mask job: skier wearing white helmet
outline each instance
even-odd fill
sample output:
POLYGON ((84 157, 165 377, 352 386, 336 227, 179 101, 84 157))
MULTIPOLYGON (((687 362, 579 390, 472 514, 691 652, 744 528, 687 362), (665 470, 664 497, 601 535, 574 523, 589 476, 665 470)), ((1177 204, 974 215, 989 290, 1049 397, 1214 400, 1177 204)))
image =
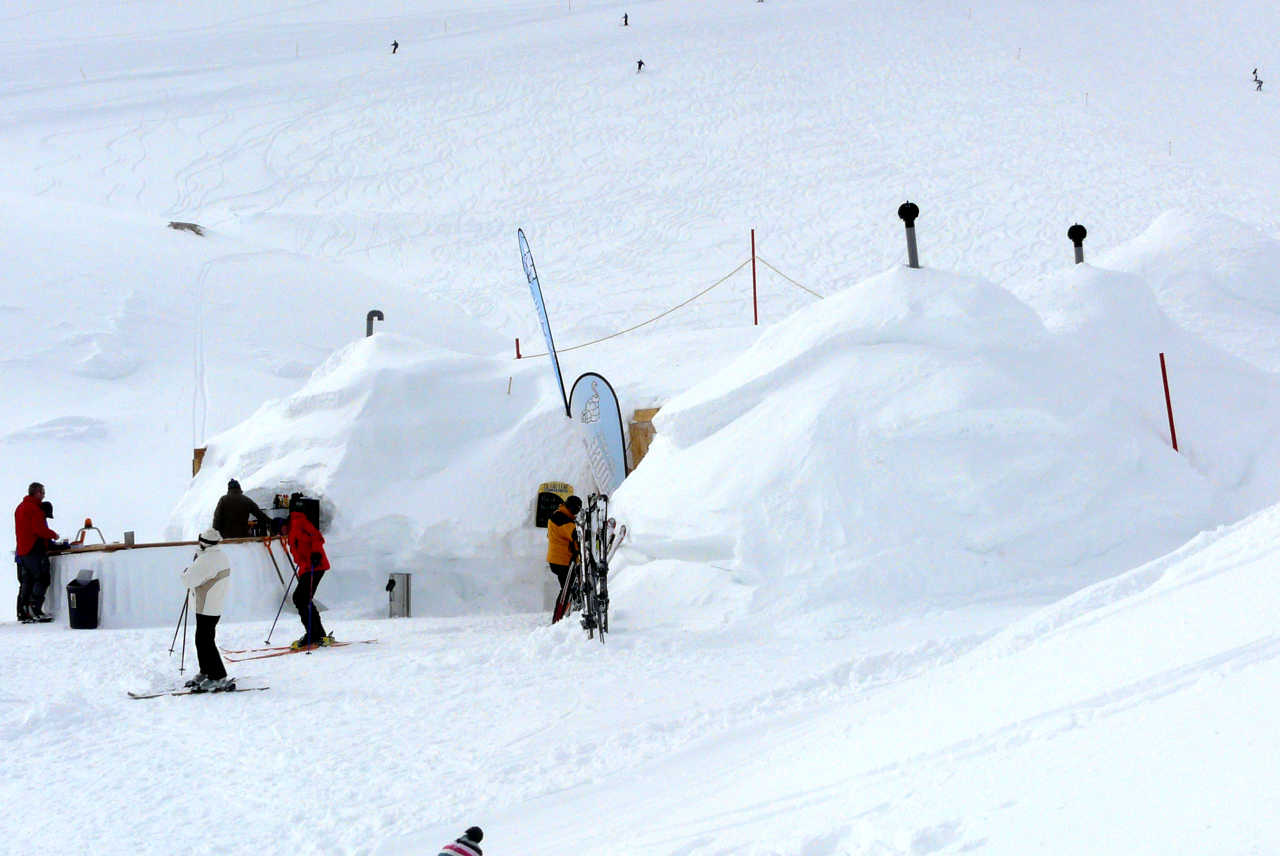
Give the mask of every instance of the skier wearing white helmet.
POLYGON ((216 645, 216 627, 229 589, 230 565, 223 551, 218 545, 223 538, 218 530, 211 528, 199 534, 199 549, 191 566, 182 572, 182 580, 188 589, 189 604, 196 614, 195 642, 200 672, 185 684, 196 692, 214 692, 234 689, 234 680, 228 677, 216 645))

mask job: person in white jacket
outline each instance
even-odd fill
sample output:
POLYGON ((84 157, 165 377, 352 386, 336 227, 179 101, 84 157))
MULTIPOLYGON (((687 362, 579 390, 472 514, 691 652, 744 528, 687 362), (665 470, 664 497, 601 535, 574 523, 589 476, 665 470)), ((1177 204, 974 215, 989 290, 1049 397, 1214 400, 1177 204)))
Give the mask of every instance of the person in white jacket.
POLYGON ((218 530, 211 528, 198 535, 199 549, 191 566, 182 572, 182 580, 188 589, 189 606, 196 614, 195 646, 197 650, 199 673, 185 684, 196 692, 214 692, 234 689, 234 679, 228 678, 216 644, 216 628, 230 585, 230 565, 222 549, 217 546, 223 538, 218 530))

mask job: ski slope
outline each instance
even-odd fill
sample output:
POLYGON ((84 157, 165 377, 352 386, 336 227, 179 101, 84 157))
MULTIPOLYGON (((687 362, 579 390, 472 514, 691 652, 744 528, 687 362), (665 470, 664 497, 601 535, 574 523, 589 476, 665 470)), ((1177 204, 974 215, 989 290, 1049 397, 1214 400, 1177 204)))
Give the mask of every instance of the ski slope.
MULTIPOLYGON (((1172 0, 1145 7, 815 0, 596 1, 592 0, 229 2, 214 9, 141 0, 23 0, 0 7, 0 392, 0 466, 14 504, 31 479, 45 482, 64 536, 90 517, 112 538, 133 529, 141 542, 195 534, 232 476, 260 498, 285 486, 323 495, 334 568, 319 592, 338 637, 378 643, 234 665, 272 689, 238 696, 131 700, 124 693, 178 680, 171 626, 97 632, 0 623, 0 722, 12 773, 0 780, 0 814, 19 820, 0 852, 423 853, 480 824, 487 853, 715 854, 1272 852, 1280 847, 1269 703, 1276 696, 1277 333, 1280 167, 1267 144, 1280 128, 1271 87, 1277 9, 1253 0, 1222 8, 1172 0), (613 567, 613 631, 603 647, 569 624, 547 626, 543 532, 529 526, 538 481, 588 482, 544 358, 512 359, 544 350, 515 247, 517 226, 530 237, 567 381, 590 369, 611 379, 623 409, 661 406, 656 445, 613 499, 632 534, 613 567), (413 572, 415 618, 386 621, 385 573, 413 572), (898 204, 918 203, 921 270, 907 270, 898 204), (1167 355, 1180 452, 1171 450, 1157 355, 1167 355), (749 231, 756 229, 760 326, 753 326, 749 231), (1086 265, 1074 266, 1065 230, 1087 224, 1086 265), (190 478, 191 448, 206 446, 204 470, 190 478), (169 221, 200 223, 206 236, 165 228, 169 221), (386 314, 364 339, 366 311, 386 314)), ((262 644, 266 622, 226 622, 218 633, 227 648, 262 644)), ((287 612, 272 640, 297 633, 287 612)))

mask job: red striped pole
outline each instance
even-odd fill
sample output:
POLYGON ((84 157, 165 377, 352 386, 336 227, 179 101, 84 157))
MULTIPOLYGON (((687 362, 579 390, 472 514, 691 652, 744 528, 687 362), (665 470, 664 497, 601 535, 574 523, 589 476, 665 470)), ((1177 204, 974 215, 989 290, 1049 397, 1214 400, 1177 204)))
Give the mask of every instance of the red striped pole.
POLYGON ((1165 355, 1162 351, 1159 356, 1160 360, 1164 390, 1173 450, 1178 451, 1178 447, 1173 415, 1166 366, 1165 355))
POLYGON ((752 267, 753 289, 753 325, 758 326, 757 280, 755 242, 755 231, 753 227, 751 230, 751 251, 752 267))
POLYGON ((516 338, 515 341, 516 355, 516 359, 521 359, 520 347, 518 338, 516 338))

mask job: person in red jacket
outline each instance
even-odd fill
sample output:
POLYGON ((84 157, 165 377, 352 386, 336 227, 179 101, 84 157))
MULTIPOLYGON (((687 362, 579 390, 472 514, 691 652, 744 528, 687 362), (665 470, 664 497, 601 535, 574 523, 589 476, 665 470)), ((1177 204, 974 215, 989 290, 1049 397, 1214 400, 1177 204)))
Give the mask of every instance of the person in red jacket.
POLYGON ((292 598, 306 633, 290 645, 295 649, 319 645, 324 646, 332 644, 334 639, 323 627, 318 610, 314 606, 314 593, 323 575, 330 567, 324 548, 324 538, 318 529, 304 514, 301 494, 293 494, 290 499, 287 542, 297 570, 297 587, 292 598))
POLYGON ((41 503, 44 499, 45 489, 41 483, 33 482, 29 486, 27 495, 15 510, 16 557, 20 574, 19 605, 19 619, 25 621, 47 621, 52 619, 42 609, 48 582, 42 575, 42 554, 40 550, 45 541, 56 541, 59 535, 48 527, 41 503))

